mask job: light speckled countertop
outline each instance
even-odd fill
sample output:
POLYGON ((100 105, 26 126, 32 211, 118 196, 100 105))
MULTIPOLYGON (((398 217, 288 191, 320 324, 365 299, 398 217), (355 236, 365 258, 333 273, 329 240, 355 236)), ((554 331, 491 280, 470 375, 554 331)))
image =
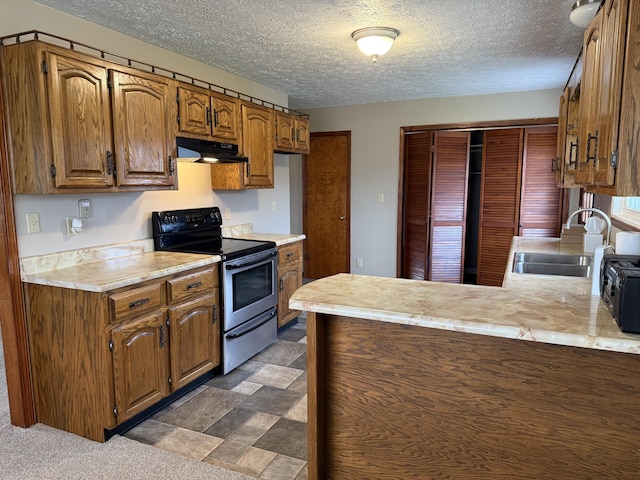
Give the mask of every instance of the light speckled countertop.
POLYGON ((516 251, 543 252, 581 253, 582 246, 561 246, 559 239, 542 239, 514 237, 512 244, 503 287, 478 286, 344 274, 340 274, 311 282, 296 291, 290 301, 290 307, 305 311, 398 323, 508 338, 629 353, 640 354, 640 335, 622 333, 599 297, 591 294, 591 279, 561 276, 521 274, 511 273, 511 261, 516 251))
MULTIPOLYGON (((131 285, 144 281, 216 263, 221 260, 219 255, 209 255, 155 251, 152 238, 119 244, 61 252, 48 255, 20 258, 21 276, 23 282, 89 291, 101 292, 131 285)), ((278 246, 304 239, 304 234, 282 234, 254 233, 250 224, 244 224, 236 227, 226 227, 225 235, 248 239, 274 241, 278 246)))

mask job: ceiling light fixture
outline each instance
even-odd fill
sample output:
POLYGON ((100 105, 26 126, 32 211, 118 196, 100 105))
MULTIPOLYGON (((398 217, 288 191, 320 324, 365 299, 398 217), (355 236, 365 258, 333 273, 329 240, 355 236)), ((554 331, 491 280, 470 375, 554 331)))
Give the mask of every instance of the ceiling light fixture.
POLYGON ((589 25, 596 14, 601 3, 601 0, 578 0, 573 4, 570 16, 570 21, 575 25, 579 27, 584 28, 589 25))
POLYGON ((371 57, 373 62, 377 62, 378 57, 388 52, 396 39, 400 33, 398 30, 387 27, 368 27, 354 31, 351 35, 361 52, 366 55, 371 57))

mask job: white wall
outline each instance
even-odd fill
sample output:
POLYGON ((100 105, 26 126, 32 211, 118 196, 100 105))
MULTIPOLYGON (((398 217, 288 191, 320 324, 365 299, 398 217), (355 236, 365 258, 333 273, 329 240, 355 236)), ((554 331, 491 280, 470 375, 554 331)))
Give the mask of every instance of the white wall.
MULTIPOLYGON (((224 220, 225 224, 252 223, 257 232, 290 233, 289 196, 289 156, 275 155, 275 189, 234 192, 211 191, 207 166, 178 163, 179 191, 80 195, 19 195, 15 197, 15 211, 17 222, 18 246, 21 257, 147 238, 151 236, 150 211, 159 210, 219 205, 224 211, 228 206, 231 210, 231 220, 224 220), (93 217, 85 222, 83 233, 77 236, 67 237, 63 222, 65 217, 77 216, 77 202, 81 197, 93 200, 93 217), (40 213, 41 233, 27 235, 25 215, 28 211, 40 213), (272 209, 274 200, 278 210, 272 209)), ((37 30, 66 38, 136 60, 217 84, 283 106, 287 106, 287 95, 259 84, 96 25, 41 5, 29 0, 0 0, 0 37, 31 30, 37 30)))
MULTIPOLYGON (((396 277, 396 233, 398 206, 398 192, 400 127, 406 126, 429 125, 470 122, 557 117, 560 89, 533 92, 447 98, 372 104, 356 106, 309 109, 311 132, 334 131, 351 131, 352 144, 351 157, 351 268, 352 273, 396 277), (364 268, 355 268, 355 258, 363 258, 364 268), (378 193, 384 194, 385 203, 377 203, 378 193)), ((297 225, 300 219, 292 219, 292 225, 297 225)))

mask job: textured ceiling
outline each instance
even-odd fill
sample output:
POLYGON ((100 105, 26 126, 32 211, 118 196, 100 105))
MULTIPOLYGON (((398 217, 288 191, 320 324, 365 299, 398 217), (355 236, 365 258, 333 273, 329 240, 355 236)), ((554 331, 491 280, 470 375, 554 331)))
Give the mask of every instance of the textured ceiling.
POLYGON ((266 85, 289 95, 289 106, 295 109, 441 97, 533 90, 564 87, 580 49, 583 30, 571 24, 568 17, 574 0, 248 0, 223 1, 202 0, 36 0, 43 4, 266 85), (391 50, 375 64, 359 52, 350 35, 354 30, 370 26, 387 26, 399 29, 400 35, 391 50))

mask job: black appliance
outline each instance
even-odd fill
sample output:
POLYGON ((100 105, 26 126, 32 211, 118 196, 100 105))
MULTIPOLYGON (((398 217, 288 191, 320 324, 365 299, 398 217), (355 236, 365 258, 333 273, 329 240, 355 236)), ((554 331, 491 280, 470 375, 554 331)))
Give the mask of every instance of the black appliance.
POLYGON ((176 137, 177 151, 177 157, 178 161, 186 161, 200 163, 229 163, 248 162, 248 157, 239 154, 238 144, 189 138, 187 137, 176 137))
POLYGON ((221 324, 223 373, 226 374, 277 340, 277 250, 274 242, 229 238, 223 237, 221 231, 222 217, 218 207, 151 212, 155 250, 218 255, 222 258, 220 269, 222 320, 221 324))
POLYGON ((632 255, 604 254, 601 264, 600 275, 601 297, 611 314, 622 331, 628 333, 640 333, 640 256, 632 255))

